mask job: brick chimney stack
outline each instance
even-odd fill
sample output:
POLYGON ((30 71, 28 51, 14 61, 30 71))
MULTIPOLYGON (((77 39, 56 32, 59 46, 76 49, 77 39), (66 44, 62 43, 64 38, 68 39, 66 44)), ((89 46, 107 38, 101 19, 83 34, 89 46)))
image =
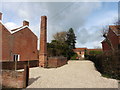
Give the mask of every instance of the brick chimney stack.
POLYGON ((41 26, 40 39, 40 46, 39 59, 39 66, 42 67, 46 67, 47 65, 47 17, 45 16, 41 16, 41 26))
POLYGON ((27 26, 25 25, 29 26, 29 22, 25 20, 23 22, 23 26, 27 26))
POLYGON ((0 20, 2 20, 2 13, 0 11, 0 20))

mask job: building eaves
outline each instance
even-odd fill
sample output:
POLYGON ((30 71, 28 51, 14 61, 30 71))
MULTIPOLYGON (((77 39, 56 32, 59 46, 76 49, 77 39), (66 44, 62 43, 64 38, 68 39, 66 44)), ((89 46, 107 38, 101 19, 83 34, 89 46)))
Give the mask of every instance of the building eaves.
POLYGON ((0 22, 3 26, 2 20, 0 20, 0 22))
POLYGON ((10 31, 11 33, 12 34, 13 34, 25 28, 28 28, 27 24, 26 26, 23 26, 17 29, 15 29, 10 31))
POLYGON ((111 26, 113 25, 109 26, 112 31, 118 36, 120 36, 120 34, 118 34, 118 30, 116 26, 111 26))

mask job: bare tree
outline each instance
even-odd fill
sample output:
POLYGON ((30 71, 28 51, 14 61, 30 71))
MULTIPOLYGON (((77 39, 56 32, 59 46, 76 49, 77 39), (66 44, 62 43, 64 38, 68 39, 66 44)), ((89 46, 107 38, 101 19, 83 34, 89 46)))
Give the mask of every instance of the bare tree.
POLYGON ((55 33, 57 34, 53 35, 54 39, 58 41, 65 42, 67 38, 66 39, 67 32, 63 31, 64 32, 55 33))

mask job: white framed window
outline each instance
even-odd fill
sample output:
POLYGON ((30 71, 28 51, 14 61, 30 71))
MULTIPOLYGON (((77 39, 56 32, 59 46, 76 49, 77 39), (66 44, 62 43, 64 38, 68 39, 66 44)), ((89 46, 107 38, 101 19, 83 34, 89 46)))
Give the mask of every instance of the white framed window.
POLYGON ((16 61, 20 61, 20 55, 18 54, 14 54, 13 56, 13 60, 16 61))

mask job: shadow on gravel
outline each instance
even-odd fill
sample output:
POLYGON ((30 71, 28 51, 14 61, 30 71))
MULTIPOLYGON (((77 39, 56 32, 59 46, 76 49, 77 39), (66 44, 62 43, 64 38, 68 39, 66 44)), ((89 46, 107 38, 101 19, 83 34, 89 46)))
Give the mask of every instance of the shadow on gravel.
POLYGON ((32 83, 40 78, 40 76, 39 76, 35 78, 30 78, 29 81, 29 85, 28 86, 32 84, 32 83))

